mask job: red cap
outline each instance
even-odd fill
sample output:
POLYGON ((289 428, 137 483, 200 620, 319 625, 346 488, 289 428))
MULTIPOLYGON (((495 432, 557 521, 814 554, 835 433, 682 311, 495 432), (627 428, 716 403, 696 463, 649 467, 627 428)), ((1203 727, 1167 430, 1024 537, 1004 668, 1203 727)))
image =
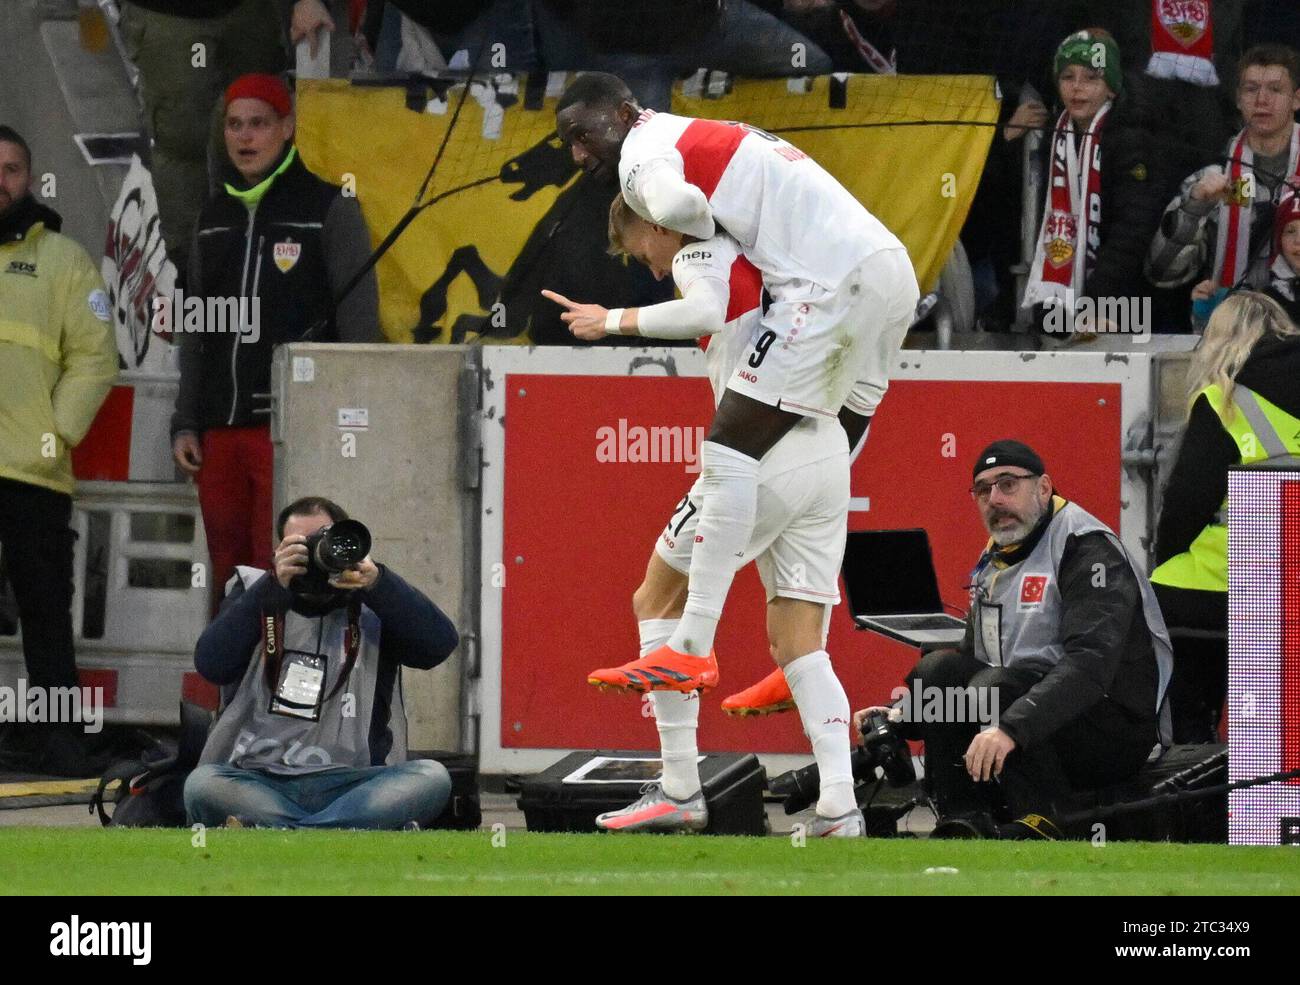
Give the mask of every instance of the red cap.
POLYGON ((1294 221, 1300 221, 1300 193, 1287 192, 1276 209, 1274 225, 1273 254, 1274 259, 1281 254, 1281 245, 1282 235, 1287 225, 1294 221))
POLYGON ((266 102, 282 117, 292 114, 292 103, 288 89, 279 76, 260 73, 248 73, 237 78, 225 91, 223 107, 227 108, 235 99, 248 98, 256 99, 266 102))

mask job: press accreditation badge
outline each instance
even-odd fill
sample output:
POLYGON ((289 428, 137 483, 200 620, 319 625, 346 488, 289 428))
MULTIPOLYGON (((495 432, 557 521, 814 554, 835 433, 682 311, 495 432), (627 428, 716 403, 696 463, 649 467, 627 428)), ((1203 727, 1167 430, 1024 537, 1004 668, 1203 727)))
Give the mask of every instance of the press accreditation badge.
POLYGON ((983 650, 992 666, 1003 666, 1001 639, 1001 606, 984 603, 979 603, 979 626, 983 650))
POLYGON ((286 656, 281 672, 280 681, 269 708, 270 713, 319 722, 326 674, 326 660, 324 656, 289 651, 286 656))

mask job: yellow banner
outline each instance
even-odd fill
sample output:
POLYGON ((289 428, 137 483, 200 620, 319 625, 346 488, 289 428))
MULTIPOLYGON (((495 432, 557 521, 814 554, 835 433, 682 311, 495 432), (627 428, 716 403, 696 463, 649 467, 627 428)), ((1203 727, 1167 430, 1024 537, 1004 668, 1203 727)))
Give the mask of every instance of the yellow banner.
MULTIPOLYGON (((378 264, 382 327, 392 342, 469 341, 483 334, 497 340, 527 341, 528 321, 507 320, 503 305, 496 303, 503 280, 522 279, 519 264, 532 263, 546 250, 564 249, 564 240, 548 241, 547 234, 562 217, 565 189, 571 189, 577 176, 567 152, 553 136, 555 97, 545 98, 537 109, 525 109, 523 78, 476 86, 463 108, 424 200, 445 195, 416 218, 378 264)), ((792 91, 786 80, 737 80, 731 92, 720 97, 684 96, 680 84, 674 92, 672 112, 689 116, 743 121, 781 135, 817 160, 907 244, 923 291, 932 289, 954 245, 973 199, 999 112, 993 79, 982 76, 850 76, 841 87, 827 77, 812 79, 809 91, 792 91)), ((404 89, 356 87, 339 80, 299 82, 297 142, 306 164, 325 179, 356 191, 376 245, 410 207, 447 131, 461 88, 433 94, 426 111, 409 110, 404 89)))

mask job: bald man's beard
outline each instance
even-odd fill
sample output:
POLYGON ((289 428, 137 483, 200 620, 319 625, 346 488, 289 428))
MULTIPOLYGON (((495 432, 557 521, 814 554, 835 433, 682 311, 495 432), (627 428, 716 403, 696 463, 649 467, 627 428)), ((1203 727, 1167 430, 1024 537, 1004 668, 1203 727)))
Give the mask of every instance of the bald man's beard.
POLYGON ((1024 518, 1009 511, 998 510, 988 520, 989 533, 995 545, 999 547, 1006 547, 1024 540, 1035 528, 1046 512, 1047 504, 1040 506, 1035 504, 1024 518), (1004 517, 1012 517, 1016 522, 1013 526, 995 529, 992 526, 1004 517))

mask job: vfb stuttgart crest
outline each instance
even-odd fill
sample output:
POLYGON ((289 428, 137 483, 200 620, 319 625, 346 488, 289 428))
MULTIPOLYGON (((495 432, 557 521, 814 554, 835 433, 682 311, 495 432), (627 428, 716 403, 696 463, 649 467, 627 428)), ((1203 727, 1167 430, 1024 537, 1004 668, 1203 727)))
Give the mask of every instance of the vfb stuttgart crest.
POLYGON ((290 240, 274 243, 273 250, 273 261, 281 273, 288 273, 297 263, 301 254, 302 244, 290 240))
POLYGON ((1196 43, 1205 32, 1209 21, 1209 0, 1162 0, 1158 5, 1158 16, 1165 28, 1185 47, 1190 47, 1196 43))
POLYGON ((1045 251, 1047 258, 1054 268, 1063 268, 1070 264, 1074 255, 1077 238, 1077 219, 1072 213, 1055 209, 1048 218, 1045 229, 1045 251))

